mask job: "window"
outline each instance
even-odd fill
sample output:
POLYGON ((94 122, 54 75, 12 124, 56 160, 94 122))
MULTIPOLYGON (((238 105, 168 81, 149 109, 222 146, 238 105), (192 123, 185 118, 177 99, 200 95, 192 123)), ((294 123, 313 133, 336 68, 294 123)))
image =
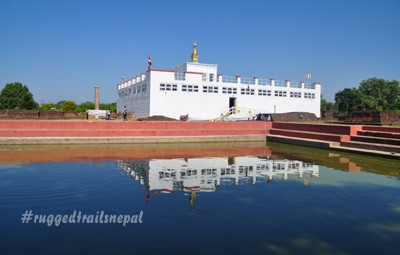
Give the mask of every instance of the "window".
POLYGON ((304 98, 309 99, 315 99, 315 93, 304 93, 304 98))
POLYGON ((141 87, 143 95, 145 92, 146 94, 147 87, 146 83, 145 85, 144 83, 141 87))
POLYGON ((241 94, 244 95, 253 95, 255 94, 255 90, 254 89, 246 88, 241 88, 241 94))
POLYGON ((177 91, 177 84, 160 84, 160 91, 177 91))
POLYGON ((222 88, 222 93, 227 94, 237 94, 237 88, 225 87, 222 88))
POLYGON ((290 93, 290 97, 293 98, 301 98, 301 92, 295 92, 291 91, 290 93))
POLYGON ((275 91, 274 94, 276 97, 286 97, 287 96, 287 92, 285 91, 275 91))
POLYGON ((214 80, 214 74, 210 73, 209 76, 209 82, 213 82, 214 80))
POLYGON ((265 90, 259 89, 258 91, 258 95, 261 96, 271 96, 271 90, 265 90))
POLYGON ((198 85, 182 85, 182 91, 185 92, 198 92, 198 85))
POLYGON ((203 93, 218 93, 218 87, 214 86, 203 86, 203 93))
POLYGON ((202 75, 202 81, 207 81, 207 75, 208 74, 204 73, 202 75))
POLYGON ((185 79, 185 73, 176 73, 174 74, 175 80, 180 80, 184 81, 185 79))
POLYGON ((132 90, 132 93, 135 95, 137 92, 136 86, 134 86, 132 90))

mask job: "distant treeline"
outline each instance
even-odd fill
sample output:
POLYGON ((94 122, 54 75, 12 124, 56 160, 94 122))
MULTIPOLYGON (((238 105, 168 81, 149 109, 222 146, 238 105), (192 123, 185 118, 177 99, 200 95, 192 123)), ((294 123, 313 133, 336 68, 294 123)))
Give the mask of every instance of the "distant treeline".
MULTIPOLYGON (((6 84, 4 88, 0 91, 0 109, 25 110, 51 110, 74 111, 80 113, 84 112, 87 110, 94 109, 95 107, 93 102, 84 102, 78 105, 73 101, 70 100, 66 101, 60 101, 56 103, 47 102, 40 105, 35 101, 32 94, 29 90, 28 87, 18 82, 6 84)), ((112 112, 116 112, 116 103, 100 103, 100 110, 109 110, 112 112)))

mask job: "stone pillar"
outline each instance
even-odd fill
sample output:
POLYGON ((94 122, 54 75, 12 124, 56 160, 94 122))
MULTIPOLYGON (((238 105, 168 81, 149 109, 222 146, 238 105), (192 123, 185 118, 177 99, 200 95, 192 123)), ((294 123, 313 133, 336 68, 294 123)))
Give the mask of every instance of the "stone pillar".
POLYGON ((94 88, 94 98, 95 110, 99 110, 99 88, 100 87, 96 86, 94 88))

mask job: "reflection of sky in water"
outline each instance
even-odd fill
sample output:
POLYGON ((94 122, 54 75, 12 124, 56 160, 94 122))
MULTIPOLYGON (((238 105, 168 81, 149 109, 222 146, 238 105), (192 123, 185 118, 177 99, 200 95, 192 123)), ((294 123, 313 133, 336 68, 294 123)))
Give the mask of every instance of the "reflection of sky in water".
POLYGON ((391 187, 399 187, 399 179, 391 177, 384 176, 363 172, 344 173, 340 171, 333 171, 324 167, 320 167, 320 178, 314 183, 317 185, 331 185, 335 186, 354 185, 377 185, 391 187))
POLYGON ((397 254, 400 247, 400 183, 397 178, 363 172, 347 172, 313 164, 300 160, 271 159, 252 157, 236 157, 230 158, 165 159, 107 162, 83 162, 28 164, 16 168, 5 164, 0 172, 0 209, 2 213, 0 224, 7 232, 0 232, 0 254, 28 253, 53 254, 69 254, 73 253, 88 254, 125 254, 129 253, 142 254, 296 254, 397 254), (42 225, 20 223, 21 213, 28 209, 41 213, 71 213, 74 209, 90 214, 103 209, 107 213, 137 213, 143 209, 144 224, 124 227, 117 225, 63 225, 57 228, 49 228, 42 225))

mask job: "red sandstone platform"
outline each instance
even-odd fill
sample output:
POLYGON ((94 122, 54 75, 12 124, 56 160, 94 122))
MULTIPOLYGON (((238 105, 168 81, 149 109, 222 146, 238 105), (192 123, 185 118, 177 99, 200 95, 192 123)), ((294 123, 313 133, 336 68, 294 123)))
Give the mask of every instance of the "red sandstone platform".
POLYGON ((132 122, 102 121, 64 121, 16 120, 0 121, 0 140, 2 144, 76 144, 99 143, 153 143, 176 142, 213 142, 220 141, 224 142, 245 141, 265 141, 268 132, 273 123, 249 121, 241 122, 132 122))
POLYGON ((62 120, 58 121, 30 120, 0 120, 0 144, 79 144, 102 143, 106 144, 115 143, 163 143, 200 142, 232 142, 255 141, 274 141, 330 149, 343 150, 381 156, 400 158, 400 128, 390 127, 375 127, 356 125, 348 125, 309 123, 248 121, 236 122, 181 122, 177 121, 159 122, 128 122, 106 121, 72 121, 62 120))

